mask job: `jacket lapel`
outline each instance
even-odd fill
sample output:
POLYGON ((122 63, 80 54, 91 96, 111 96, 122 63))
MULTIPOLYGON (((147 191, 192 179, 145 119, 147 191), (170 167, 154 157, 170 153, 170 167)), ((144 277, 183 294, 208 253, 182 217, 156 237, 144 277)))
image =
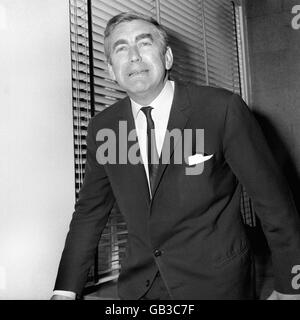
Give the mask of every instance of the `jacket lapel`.
MULTIPOLYGON (((191 111, 191 107, 187 91, 184 85, 177 82, 175 82, 175 87, 174 96, 167 128, 167 130, 169 133, 174 129, 179 129, 183 137, 183 131, 190 116, 191 111)), ((167 135, 166 133, 164 140, 163 146, 160 159, 160 163, 153 193, 152 200, 155 195, 158 186, 161 180, 166 169, 169 164, 174 152, 174 148, 175 148, 179 141, 179 137, 176 137, 174 143, 169 143, 167 135), (169 156, 161 159, 163 154, 169 156)))

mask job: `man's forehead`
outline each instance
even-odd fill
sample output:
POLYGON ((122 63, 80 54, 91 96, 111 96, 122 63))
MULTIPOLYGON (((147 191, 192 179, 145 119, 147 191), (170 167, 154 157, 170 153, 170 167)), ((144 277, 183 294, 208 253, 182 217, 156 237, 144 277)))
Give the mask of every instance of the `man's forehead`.
POLYGON ((128 21, 122 22, 118 25, 117 25, 113 31, 112 30, 111 37, 112 39, 122 37, 122 36, 135 38, 136 37, 140 34, 148 34, 153 35, 158 32, 154 25, 149 22, 142 20, 134 20, 132 21, 128 21))

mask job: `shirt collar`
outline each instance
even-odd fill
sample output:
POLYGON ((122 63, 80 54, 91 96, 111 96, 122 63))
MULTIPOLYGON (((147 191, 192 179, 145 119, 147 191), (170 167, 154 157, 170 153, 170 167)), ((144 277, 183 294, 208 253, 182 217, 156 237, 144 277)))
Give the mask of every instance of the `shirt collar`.
MULTIPOLYGON (((173 98, 174 92, 174 82, 169 80, 167 80, 160 94, 148 105, 155 109, 161 108, 163 106, 169 104, 171 104, 173 98)), ((143 106, 134 101, 135 100, 130 99, 131 101, 132 111, 134 119, 136 119, 140 110, 143 106)))

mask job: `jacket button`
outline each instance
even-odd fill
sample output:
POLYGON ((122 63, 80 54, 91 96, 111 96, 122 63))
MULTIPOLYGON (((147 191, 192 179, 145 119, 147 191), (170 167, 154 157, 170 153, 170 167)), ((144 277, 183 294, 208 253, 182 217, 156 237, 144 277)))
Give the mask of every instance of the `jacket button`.
POLYGON ((154 252, 154 256, 157 257, 161 256, 162 252, 159 250, 157 248, 154 252))

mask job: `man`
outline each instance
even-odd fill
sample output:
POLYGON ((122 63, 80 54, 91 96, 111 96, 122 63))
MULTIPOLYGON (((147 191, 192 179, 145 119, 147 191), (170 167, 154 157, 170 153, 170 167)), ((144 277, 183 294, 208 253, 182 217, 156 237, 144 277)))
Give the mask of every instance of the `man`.
MULTIPOLYGON (((90 120, 87 139, 87 157, 85 178, 70 226, 57 277, 53 299, 62 299, 67 296, 73 297, 82 293, 100 236, 112 207, 116 201, 127 222, 128 232, 128 242, 126 255, 118 282, 119 295, 121 299, 254 299, 254 290, 252 278, 253 259, 240 214, 240 183, 245 186, 254 203, 255 209, 261 220, 272 254, 275 282, 274 299, 297 299, 300 295, 298 283, 296 278, 300 263, 300 223, 291 194, 283 177, 280 173, 257 123, 240 97, 225 90, 168 81, 168 73, 173 63, 172 49, 168 46, 166 32, 152 19, 133 13, 123 13, 110 20, 105 31, 105 51, 111 76, 129 95, 90 120), (127 125, 127 133, 136 129, 140 150, 141 162, 122 164, 103 160, 103 129, 114 131, 116 138, 116 159, 120 159, 123 143, 120 126, 121 121, 127 125), (183 139, 177 136, 173 144, 168 143, 168 134, 179 129, 183 139), (182 155, 183 162, 178 161, 178 155, 182 155), (155 156, 160 157, 158 165, 155 156), (183 151, 183 144, 188 153, 183 151)), ((134 141, 127 141, 126 155, 130 153, 134 141)))

